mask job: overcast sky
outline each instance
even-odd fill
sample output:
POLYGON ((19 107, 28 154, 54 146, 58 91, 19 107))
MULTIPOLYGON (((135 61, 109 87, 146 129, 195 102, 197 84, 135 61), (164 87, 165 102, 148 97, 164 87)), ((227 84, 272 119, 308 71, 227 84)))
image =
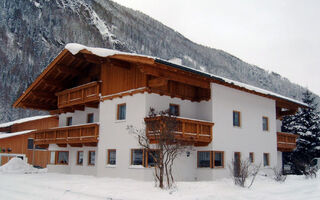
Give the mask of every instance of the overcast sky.
POLYGON ((308 88, 315 93, 320 94, 320 1, 314 0, 267 0, 263 1, 241 0, 164 0, 114 0, 120 4, 142 12, 161 22, 179 32, 196 43, 226 51, 247 62, 258 66, 267 70, 276 72, 288 78, 292 81, 308 88))

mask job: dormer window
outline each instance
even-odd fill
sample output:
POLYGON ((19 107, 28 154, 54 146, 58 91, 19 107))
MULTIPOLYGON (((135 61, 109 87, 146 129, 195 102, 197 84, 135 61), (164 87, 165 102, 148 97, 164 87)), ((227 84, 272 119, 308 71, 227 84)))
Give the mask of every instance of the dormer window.
POLYGON ((180 112, 179 105, 175 104, 171 104, 170 103, 169 108, 170 115, 175 116, 180 116, 180 112))

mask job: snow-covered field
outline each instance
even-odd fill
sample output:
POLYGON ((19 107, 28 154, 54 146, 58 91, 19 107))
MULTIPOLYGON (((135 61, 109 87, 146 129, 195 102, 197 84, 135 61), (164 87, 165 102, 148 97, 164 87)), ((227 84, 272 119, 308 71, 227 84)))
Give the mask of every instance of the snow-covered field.
POLYGON ((251 189, 235 187, 230 179, 225 179, 217 181, 203 182, 178 182, 175 190, 169 190, 162 191, 154 187, 153 182, 144 182, 125 179, 101 178, 91 176, 58 174, 54 173, 46 173, 42 171, 35 173, 25 174, 20 171, 8 173, 0 168, 0 200, 16 200, 14 199, 24 200, 34 199, 38 200, 95 200, 99 199, 110 200, 116 200, 120 199, 127 200, 162 200, 181 199, 192 200, 190 199, 205 200, 221 199, 225 200, 238 199, 248 200, 252 199, 283 200, 293 200, 297 199, 308 200, 320 200, 320 178, 312 179, 306 179, 302 176, 289 176, 285 183, 279 183, 274 181, 268 177, 259 176, 251 189))

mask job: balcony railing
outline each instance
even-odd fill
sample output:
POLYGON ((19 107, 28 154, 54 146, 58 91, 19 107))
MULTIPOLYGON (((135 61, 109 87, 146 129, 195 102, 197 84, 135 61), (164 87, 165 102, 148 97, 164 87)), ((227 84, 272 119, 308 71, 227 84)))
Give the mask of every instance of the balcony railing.
POLYGON ((90 82, 90 83, 79 86, 56 93, 56 96, 58 96, 58 108, 62 108, 77 105, 79 105, 92 102, 98 102, 100 98, 99 96, 100 92, 100 83, 98 82, 90 82))
MULTIPOLYGON (((197 146, 207 146, 212 140, 212 128, 214 123, 204 121, 196 120, 182 118, 176 117, 178 118, 174 118, 177 124, 172 132, 174 134, 174 138, 178 141, 180 141, 186 144, 191 144, 197 146)), ((146 128, 146 132, 147 136, 152 143, 157 143, 157 140, 159 140, 162 127, 165 124, 163 123, 167 117, 161 116, 156 116, 158 117, 145 118, 146 128)))
POLYGON ((43 130, 39 130, 34 132, 34 141, 35 145, 44 145, 53 144, 64 145, 68 144, 72 146, 87 145, 94 146, 98 142, 99 130, 99 125, 97 124, 91 123, 93 124, 79 125, 80 126, 60 127, 43 130))
POLYGON ((293 151, 296 147, 296 140, 298 136, 290 133, 277 132, 277 145, 278 151, 285 152, 293 151))

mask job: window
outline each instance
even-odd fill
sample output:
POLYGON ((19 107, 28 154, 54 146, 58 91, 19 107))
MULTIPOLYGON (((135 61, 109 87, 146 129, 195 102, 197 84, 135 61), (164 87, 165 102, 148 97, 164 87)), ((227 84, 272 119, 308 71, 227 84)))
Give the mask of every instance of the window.
POLYGON ((34 147, 34 139, 32 138, 28 138, 28 145, 27 146, 29 147, 26 147, 30 150, 32 150, 34 147))
POLYGON ((66 126, 71 126, 72 124, 72 117, 67 117, 66 122, 66 126))
POLYGON ((264 166, 269 166, 270 165, 269 160, 269 153, 264 153, 263 156, 264 166))
POLYGON ((241 125, 241 116, 239 111, 233 111, 233 126, 240 127, 241 125))
POLYGON ((156 165, 157 160, 159 157, 159 150, 149 150, 147 154, 146 164, 147 168, 148 166, 153 167, 156 165))
POLYGON ((180 112, 179 105, 175 104, 171 104, 170 103, 169 108, 170 115, 177 116, 181 115, 180 114, 180 112))
POLYGON ((207 168, 211 167, 211 152, 209 151, 198 151, 198 168, 207 168))
POLYGON ((51 151, 50 154, 50 164, 55 164, 55 158, 56 160, 55 155, 55 151, 51 151))
POLYGON ((116 165, 116 150, 114 149, 109 149, 108 152, 107 164, 110 165, 116 165))
POLYGON ((144 152, 143 149, 132 149, 131 152, 131 165, 143 165, 144 156, 144 152))
POLYGON ((95 165, 95 151, 89 151, 88 164, 89 165, 95 165))
POLYGON ((213 167, 224 167, 224 152, 220 151, 214 151, 213 153, 214 159, 213 157, 214 162, 213 165, 214 163, 213 167))
POLYGON ((117 107, 117 120, 125 120, 126 118, 126 104, 118 104, 117 107))
POLYGON ((56 164, 61 164, 68 165, 69 152, 67 151, 58 151, 56 155, 57 155, 56 162, 56 164))
POLYGON ((269 124, 268 117, 262 117, 262 123, 263 131, 268 131, 269 129, 269 124))
POLYGON ((94 121, 94 114, 93 113, 89 113, 87 116, 87 123, 93 123, 94 121))
POLYGON ((83 151, 78 151, 77 154, 77 165, 83 165, 83 151))
POLYGON ((255 153, 251 152, 249 154, 249 161, 252 163, 254 163, 254 154, 255 153))

